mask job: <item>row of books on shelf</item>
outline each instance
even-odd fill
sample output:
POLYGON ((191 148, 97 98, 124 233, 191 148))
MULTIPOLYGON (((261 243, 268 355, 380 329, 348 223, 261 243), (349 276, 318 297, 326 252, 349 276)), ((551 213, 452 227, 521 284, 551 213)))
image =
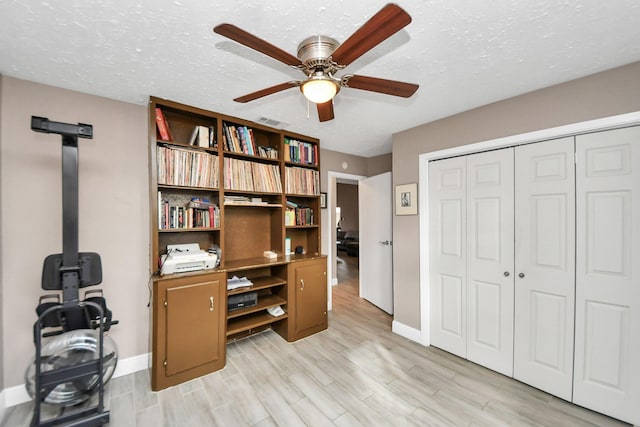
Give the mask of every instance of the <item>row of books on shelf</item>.
POLYGON ((310 165, 318 165, 318 148, 317 144, 313 144, 292 139, 285 137, 284 140, 284 161, 310 165))
POLYGON ((285 214, 285 226, 306 226, 314 224, 314 213, 313 209, 307 207, 293 208, 287 207, 285 214))
POLYGON ((211 188, 219 188, 219 164, 217 155, 198 150, 187 149, 159 146, 157 148, 157 166, 158 184, 211 188))
MULTIPOLYGON (((213 126, 195 125, 191 133, 188 143, 190 145, 206 148, 213 148, 217 147, 217 142, 215 136, 215 130, 213 126)), ((170 127, 169 122, 161 108, 155 107, 156 131, 158 140, 166 142, 180 142, 174 140, 174 137, 170 127)))
POLYGON ((310 169, 295 167, 285 167, 285 175, 286 181, 285 189, 286 193, 292 194, 315 195, 319 195, 320 191, 319 171, 310 169))
POLYGON ((216 204, 194 199, 185 206, 171 206, 169 200, 163 199, 160 190, 158 193, 158 222, 160 230, 177 229, 208 228, 220 228, 220 209, 216 204))
POLYGON ((258 145, 255 140, 253 129, 243 126, 239 126, 223 123, 223 141, 225 150, 236 153, 240 153, 253 156, 257 156, 265 158, 278 159, 278 152, 271 147, 258 145))
POLYGON ((281 193, 282 189, 280 171, 278 165, 265 164, 242 160, 231 158, 224 158, 224 188, 229 190, 258 192, 281 193))

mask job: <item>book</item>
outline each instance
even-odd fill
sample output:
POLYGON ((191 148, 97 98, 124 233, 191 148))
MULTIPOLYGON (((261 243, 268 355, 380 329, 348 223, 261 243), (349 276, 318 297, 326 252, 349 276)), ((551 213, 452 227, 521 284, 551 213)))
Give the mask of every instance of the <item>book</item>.
POLYGON ((194 145, 197 137, 198 136, 199 126, 195 126, 190 136, 189 143, 189 145, 194 145))
POLYGON ((155 109, 156 122, 156 126, 161 140, 166 141, 172 141, 172 136, 169 128, 168 123, 162 111, 158 106, 155 109))
POLYGON ((295 224, 295 210, 291 209, 287 209, 285 212, 285 226, 294 226, 295 224))
POLYGON ((207 210, 212 207, 215 207, 216 205, 215 203, 211 203, 200 201, 190 201, 188 205, 189 208, 196 209, 202 209, 207 210))
POLYGON ((198 130, 198 146, 201 147, 207 148, 211 145, 209 145, 210 139, 209 128, 205 126, 197 126, 198 130))

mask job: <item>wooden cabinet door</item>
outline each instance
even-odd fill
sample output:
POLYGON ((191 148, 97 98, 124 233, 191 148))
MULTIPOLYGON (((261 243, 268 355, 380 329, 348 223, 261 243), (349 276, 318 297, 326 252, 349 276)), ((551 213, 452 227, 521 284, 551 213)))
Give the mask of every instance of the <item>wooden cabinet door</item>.
POLYGON ((219 312, 224 310, 223 302, 219 297, 220 282, 216 280, 183 286, 167 287, 166 292, 166 357, 165 372, 167 376, 176 374, 195 367, 216 361, 221 357, 220 344, 219 312))
POLYGON ((324 258, 317 261, 303 263, 294 267, 295 269, 295 283, 294 283, 296 299, 295 306, 295 332, 297 334, 321 325, 326 325, 327 319, 327 294, 326 271, 326 259, 324 258))

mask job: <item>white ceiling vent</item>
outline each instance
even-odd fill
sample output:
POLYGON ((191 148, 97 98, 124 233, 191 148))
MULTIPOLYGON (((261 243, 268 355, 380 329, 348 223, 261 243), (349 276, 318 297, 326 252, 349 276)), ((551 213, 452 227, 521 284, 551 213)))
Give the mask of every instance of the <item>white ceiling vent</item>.
POLYGON ((288 124, 272 119, 270 119, 265 117, 261 117, 257 119, 257 122, 271 127, 278 128, 284 128, 284 127, 288 126, 288 124))

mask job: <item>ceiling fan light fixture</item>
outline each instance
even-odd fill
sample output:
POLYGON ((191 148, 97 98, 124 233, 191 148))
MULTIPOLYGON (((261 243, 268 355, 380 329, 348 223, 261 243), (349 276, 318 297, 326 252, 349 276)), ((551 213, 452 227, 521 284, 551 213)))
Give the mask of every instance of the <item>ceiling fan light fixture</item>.
POLYGON ((325 76, 314 76, 305 81, 301 86, 301 91, 308 100, 317 104, 321 104, 330 101, 338 92, 340 87, 337 82, 330 78, 325 76))

